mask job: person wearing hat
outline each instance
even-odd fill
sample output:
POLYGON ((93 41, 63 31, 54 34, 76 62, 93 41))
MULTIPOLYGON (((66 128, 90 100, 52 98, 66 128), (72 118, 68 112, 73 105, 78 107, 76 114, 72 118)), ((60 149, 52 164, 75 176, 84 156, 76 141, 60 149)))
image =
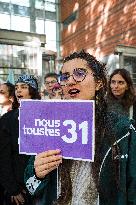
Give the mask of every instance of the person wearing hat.
POLYGON ((37 81, 33 76, 29 75, 21 75, 17 80, 15 84, 15 96, 17 99, 18 105, 13 103, 13 110, 10 111, 1 117, 0 122, 0 183, 4 187, 5 191, 5 205, 18 205, 22 204, 27 205, 32 205, 33 203, 32 199, 30 195, 27 191, 24 184, 23 179, 24 175, 24 171, 29 159, 29 156, 21 154, 19 154, 19 147, 18 143, 19 131, 19 103, 21 99, 40 99, 40 96, 38 90, 38 85, 37 81))

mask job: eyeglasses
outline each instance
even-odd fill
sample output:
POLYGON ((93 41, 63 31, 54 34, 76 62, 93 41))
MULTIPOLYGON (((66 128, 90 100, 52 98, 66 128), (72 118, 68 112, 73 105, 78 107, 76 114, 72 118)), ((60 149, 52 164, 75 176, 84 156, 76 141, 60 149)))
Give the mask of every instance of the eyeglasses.
POLYGON ((46 86, 47 85, 52 84, 54 84, 58 82, 54 80, 52 81, 45 81, 46 86))
POLYGON ((71 75, 76 82, 80 82, 84 80, 88 72, 86 69, 82 68, 76 68, 73 70, 73 74, 69 75, 71 74, 69 72, 65 73, 62 73, 60 76, 60 82, 61 86, 63 86, 67 85, 68 81, 71 75))

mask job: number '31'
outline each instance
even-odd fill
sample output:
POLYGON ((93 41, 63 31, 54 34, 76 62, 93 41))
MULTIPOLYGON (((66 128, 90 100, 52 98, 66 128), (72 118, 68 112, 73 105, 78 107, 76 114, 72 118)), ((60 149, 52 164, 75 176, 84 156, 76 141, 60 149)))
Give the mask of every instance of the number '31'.
POLYGON ((62 138, 64 142, 68 143, 72 143, 76 142, 78 137, 77 134, 77 129, 82 130, 82 144, 87 144, 88 142, 88 122, 86 121, 82 121, 84 122, 80 123, 78 129, 76 123, 72 120, 65 120, 63 123, 64 127, 65 126, 71 125, 71 127, 72 128, 68 129, 68 133, 70 133, 70 135, 68 138, 67 135, 63 135, 62 138))

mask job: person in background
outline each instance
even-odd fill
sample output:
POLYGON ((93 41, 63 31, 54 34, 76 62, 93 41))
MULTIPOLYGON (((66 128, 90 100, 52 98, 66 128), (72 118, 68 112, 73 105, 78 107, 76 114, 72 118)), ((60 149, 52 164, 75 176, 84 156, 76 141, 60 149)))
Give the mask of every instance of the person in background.
POLYGON ((54 86, 58 81, 58 75, 55 73, 47 73, 44 78, 44 83, 45 87, 44 91, 45 99, 52 99, 53 98, 52 91, 52 90, 54 86))
POLYGON ((63 93, 61 85, 58 83, 56 83, 53 88, 52 91, 52 95, 53 95, 52 99, 63 99, 63 93))
POLYGON ((12 104, 14 100, 15 86, 12 84, 8 82, 7 82, 0 84, 0 107, 1 105, 0 112, 0 116, 1 116, 6 113, 12 109, 12 104))
POLYGON ((31 158, 25 172, 25 181, 27 188, 32 195, 35 195, 39 193, 43 193, 43 197, 41 199, 41 205, 57 205, 97 205, 99 202, 99 205, 125 205, 136 204, 136 198, 135 194, 136 180, 136 134, 133 126, 126 116, 111 112, 107 112, 107 106, 105 100, 105 96, 107 85, 105 70, 105 65, 99 62, 95 57, 84 51, 75 52, 66 57, 64 60, 61 72, 60 83, 63 89, 64 98, 70 100, 95 100, 95 157, 93 163, 77 160, 62 159, 61 150, 51 150, 40 153, 35 157, 31 158), (58 167, 59 179, 59 188, 57 189, 55 174, 56 172, 56 167, 58 167), (59 189, 58 198, 56 193, 59 189))
POLYGON ((133 82, 129 71, 125 69, 117 69, 113 71, 113 72, 110 76, 108 84, 107 100, 109 109, 112 110, 119 112, 122 114, 127 115, 131 120, 132 118, 136 119, 136 117, 133 113, 134 109, 135 111, 135 106, 132 105, 135 103, 135 94, 133 82))
MULTIPOLYGON (((9 82, 5 82, 5 83, 0 84, 0 117, 12 109, 12 104, 15 98, 15 86, 9 82)), ((4 189, 0 184, 0 201, 1 205, 3 205, 4 201, 4 189)))
POLYGON ((40 99, 40 96, 38 90, 38 86, 37 81, 33 76, 27 75, 21 75, 18 79, 15 84, 15 95, 17 99, 17 104, 13 103, 13 110, 10 111, 1 117, 0 122, 0 182, 4 188, 5 192, 5 205, 18 205, 22 204, 27 205, 32 205, 32 202, 31 197, 28 193, 25 187, 23 179, 24 173, 25 168, 28 162, 29 156, 19 154, 19 147, 18 143, 19 131, 19 108, 18 110, 19 104, 21 99, 40 99))

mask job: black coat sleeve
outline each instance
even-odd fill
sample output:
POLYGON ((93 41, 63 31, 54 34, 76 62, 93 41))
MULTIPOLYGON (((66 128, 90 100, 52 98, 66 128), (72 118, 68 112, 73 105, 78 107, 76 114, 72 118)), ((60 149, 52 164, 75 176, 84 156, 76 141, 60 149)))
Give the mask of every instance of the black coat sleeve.
POLYGON ((18 183, 16 181, 15 175, 13 170, 12 147, 12 141, 10 133, 9 125, 15 122, 11 122, 8 117, 9 115, 7 112, 0 120, 0 182, 8 193, 11 195, 15 195, 19 194, 21 190, 18 183))

